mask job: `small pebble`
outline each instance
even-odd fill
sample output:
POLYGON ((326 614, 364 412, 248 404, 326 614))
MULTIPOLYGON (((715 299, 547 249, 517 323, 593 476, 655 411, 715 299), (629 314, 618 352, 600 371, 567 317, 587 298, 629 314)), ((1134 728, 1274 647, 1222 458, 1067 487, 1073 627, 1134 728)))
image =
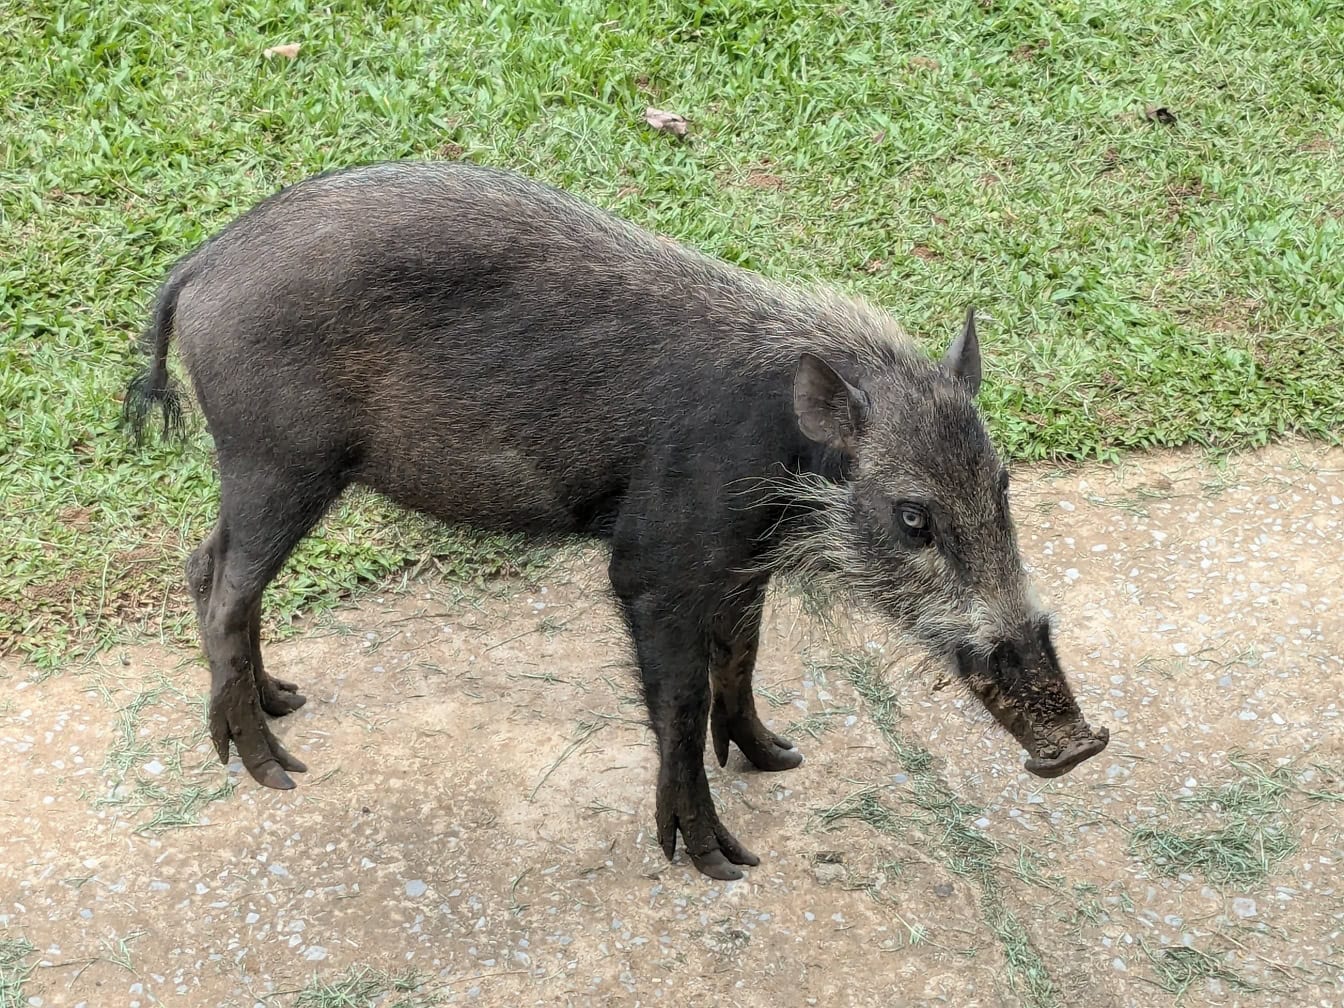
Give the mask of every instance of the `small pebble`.
POLYGON ((846 870, 843 864, 827 863, 823 862, 813 866, 813 872, 818 882, 825 883, 843 880, 846 875, 846 870))

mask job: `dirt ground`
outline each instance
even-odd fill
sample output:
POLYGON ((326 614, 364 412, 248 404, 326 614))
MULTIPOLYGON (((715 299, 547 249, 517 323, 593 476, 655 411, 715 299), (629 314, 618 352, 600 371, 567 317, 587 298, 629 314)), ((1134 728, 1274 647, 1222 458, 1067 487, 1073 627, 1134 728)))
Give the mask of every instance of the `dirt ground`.
POLYGON ((763 716, 804 750, 803 766, 779 775, 752 772, 737 752, 710 777, 724 822, 763 860, 741 883, 716 883, 663 858, 652 837, 655 757, 597 550, 566 563, 540 584, 517 583, 468 599, 427 578, 343 609, 267 650, 271 669, 300 683, 310 702, 274 727, 311 769, 292 793, 266 791, 213 761, 202 730, 205 673, 196 656, 147 644, 106 654, 46 680, 11 665, 0 701, 0 748, 7 770, 0 796, 0 936, 35 948, 7 968, 15 1005, 494 1005, 957 1006, 1344 1005, 1344 450, 1291 443, 1216 466, 1191 453, 1153 455, 1118 467, 1021 471, 1013 489, 1023 551, 1059 616, 1057 645, 1089 720, 1112 730, 1109 750, 1068 776, 1046 783, 1023 772, 1021 752, 935 667, 888 641, 875 624, 813 619, 795 592, 773 593, 757 677, 763 716))

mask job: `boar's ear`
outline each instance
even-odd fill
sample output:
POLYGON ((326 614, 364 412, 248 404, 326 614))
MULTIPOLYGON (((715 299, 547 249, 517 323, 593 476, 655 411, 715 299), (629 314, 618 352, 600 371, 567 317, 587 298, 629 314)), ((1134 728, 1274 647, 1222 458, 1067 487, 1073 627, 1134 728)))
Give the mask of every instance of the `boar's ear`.
POLYGON ((980 349, 976 330, 974 305, 968 309, 962 332, 950 345, 941 362, 941 368, 953 378, 962 382, 973 397, 977 395, 980 387, 982 374, 980 349))
POLYGON ((793 392, 795 413, 802 433, 812 441, 830 446, 852 458, 855 454, 857 437, 866 425, 869 403, 867 395, 861 390, 851 385, 826 362, 811 352, 804 352, 800 358, 795 376, 793 392))

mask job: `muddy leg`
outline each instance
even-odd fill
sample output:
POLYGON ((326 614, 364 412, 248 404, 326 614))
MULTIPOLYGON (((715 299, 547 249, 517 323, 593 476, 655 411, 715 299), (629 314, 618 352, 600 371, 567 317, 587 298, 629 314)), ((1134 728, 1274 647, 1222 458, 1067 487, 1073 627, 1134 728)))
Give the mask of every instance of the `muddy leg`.
POLYGON ((620 549, 616 549, 612 561, 612 581, 635 644, 646 703, 658 745, 660 761, 657 791, 657 824, 659 841, 669 861, 674 855, 679 831, 694 867, 710 877, 727 880, 743 877, 736 865, 759 865, 759 859, 736 840, 720 822, 710 792, 703 760, 709 699, 707 642, 702 623, 680 591, 644 587, 645 572, 632 573, 623 563, 620 549))
MULTIPOLYGON (((267 714, 276 717, 290 713, 302 706, 307 699, 297 692, 297 686, 287 681, 273 678, 266 673, 260 652, 260 606, 256 605, 249 621, 249 639, 254 680, 262 708, 267 714)), ((186 565, 186 579, 196 606, 199 626, 204 628, 213 585, 215 556, 221 536, 219 524, 190 556, 186 565)))
POLYGON ((710 723, 715 752, 720 766, 726 765, 731 740, 754 766, 762 771, 779 771, 794 768, 802 762, 802 756, 791 741, 772 732, 761 722, 755 706, 752 681, 758 647, 765 583, 745 587, 726 599, 712 621, 710 646, 710 667, 713 690, 710 723))
POLYGON ((301 772, 307 768, 276 740, 265 720, 264 712, 286 713, 298 705, 279 702, 289 693, 262 671, 258 633, 261 594, 300 539, 311 529, 343 487, 338 478, 287 463, 270 468, 249 468, 235 474, 221 458, 221 515, 218 525, 188 563, 188 574, 197 598, 203 644, 211 668, 210 734, 222 762, 227 763, 230 740, 252 777, 267 787, 286 789, 295 786, 287 771, 301 772), (210 573, 208 592, 199 592, 207 568, 210 573))
POLYGON ((271 717, 281 717, 299 709, 306 701, 306 697, 298 692, 297 684, 270 676, 265 669, 261 653, 260 623, 261 619, 260 602, 254 607, 249 620, 249 639, 254 680, 262 708, 271 717))
POLYGON ((217 522, 215 526, 206 538, 189 556, 185 566, 186 581, 194 602, 198 618, 198 626, 203 632, 208 611, 215 573, 215 556, 221 536, 221 524, 217 522))

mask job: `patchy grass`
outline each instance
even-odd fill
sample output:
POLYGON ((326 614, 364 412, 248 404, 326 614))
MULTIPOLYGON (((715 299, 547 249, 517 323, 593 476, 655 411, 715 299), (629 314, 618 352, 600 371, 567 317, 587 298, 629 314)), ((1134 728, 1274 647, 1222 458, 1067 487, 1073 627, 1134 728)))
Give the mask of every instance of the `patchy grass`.
POLYGON ((1259 986, 1245 979, 1227 966, 1222 958, 1210 952, 1193 947, 1179 946, 1167 947, 1156 952, 1144 945, 1144 951, 1153 966, 1157 981, 1162 990, 1176 995, 1178 1004, 1196 983, 1201 987, 1210 980, 1219 980, 1235 990, 1246 992, 1254 992, 1261 990, 1259 986))
POLYGON ((1288 766, 1268 767, 1236 753, 1228 761, 1240 776, 1217 787, 1204 787, 1174 801, 1172 817, 1182 823, 1201 822, 1196 828, 1146 825, 1131 831, 1130 851, 1163 876, 1176 876, 1186 872, 1198 872, 1212 882, 1245 886, 1262 882, 1298 849, 1293 796, 1301 802, 1339 801, 1343 797, 1317 782, 1330 776, 1321 768, 1310 768, 1308 772, 1288 766))
POLYGON ((354 967, 335 978, 327 980, 314 977, 310 983, 297 992, 292 1008, 394 1008, 429 1008, 442 1002, 438 996, 422 993, 425 981, 412 972, 396 975, 364 967, 354 967))
POLYGON ((839 709, 828 709, 809 714, 790 723, 784 730, 784 735, 796 737, 804 734, 815 740, 835 726, 835 719, 845 717, 853 713, 851 709, 843 708, 839 709))
MULTIPOLYGON (((1049 913, 1058 920, 1055 936, 1112 920, 1117 911, 1133 915, 1136 905, 1123 886, 1108 893, 1110 908, 1095 883, 1072 883, 1063 874, 1045 874, 1038 847, 1020 846, 1014 852, 974 825, 983 809, 961 797, 933 767, 932 753, 897 729, 901 716, 896 694, 874 653, 847 651, 832 658, 828 668, 847 678, 909 780, 901 788, 864 786, 818 816, 823 827, 850 818, 919 850, 977 887, 982 917, 1005 957, 1008 981, 1023 1004, 1036 1008, 1069 1003, 1074 975, 1053 976, 1024 922, 1008 904, 1008 882, 1014 878, 1041 892, 1029 902, 1036 913, 1049 913)), ((1237 776, 1221 785, 1201 788, 1173 803, 1173 819, 1186 823, 1202 815, 1215 823, 1210 829, 1181 832, 1142 827, 1131 834, 1130 853, 1166 877, 1197 871, 1213 882, 1246 886, 1261 883, 1298 849, 1302 813, 1344 801, 1338 768, 1319 763, 1267 765, 1234 751, 1227 758, 1237 776)), ((1157 986, 1180 997, 1210 978, 1247 993, 1260 989, 1256 982, 1234 971, 1225 959, 1191 946, 1144 949, 1154 968, 1157 986)), ((1294 969, 1265 960, 1293 981, 1320 982, 1304 967, 1294 969)))
POLYGON ((998 939, 1007 963, 1009 983, 1028 1008, 1050 1008, 1062 1004, 1057 986, 1022 922, 1005 904, 998 870, 1002 853, 1000 845, 973 824, 983 810, 959 797, 933 768, 933 754, 895 729, 899 711, 895 691, 881 674, 876 657, 868 653, 851 653, 835 657, 833 666, 853 685, 882 736, 908 776, 910 792, 901 794, 902 801, 918 810, 909 814, 897 813, 881 801, 876 787, 862 790, 820 816, 823 825, 847 818, 859 819, 877 830, 929 851, 946 868, 978 886, 980 910, 991 933, 998 939))
POLYGON ((34 950, 34 946, 24 938, 0 938, 0 1008, 26 1008, 28 1001, 23 990, 24 984, 33 969, 32 964, 26 962, 27 958, 34 950))
MULTIPOLYGON (((119 394, 138 364, 129 351, 156 284, 172 261, 265 194, 320 169, 389 157, 456 157, 517 168, 569 188, 640 223, 772 276, 832 282, 890 305, 931 347, 942 343, 968 301, 982 306, 989 379, 983 400, 997 438, 1015 459, 1098 457, 1158 444, 1252 445, 1289 430, 1336 438, 1342 426, 1338 321, 1344 313, 1344 209, 1337 183, 1344 165, 1339 6, 1310 0, 1232 7, 1195 0, 1111 0, 1083 6, 1046 0, 958 0, 931 12, 914 2, 770 0, 698 5, 678 0, 434 4, 408 0, 369 5, 141 0, 122 6, 77 1, 0 7, 0 91, 9 124, 0 145, 0 538, 14 547, 0 552, 0 646, 50 666, 75 647, 160 624, 182 634, 181 562, 213 520, 215 477, 199 422, 187 444, 134 447, 118 427, 119 394), (692 139, 685 144, 642 124, 647 104, 687 115, 692 139), (263 50, 301 42, 293 61, 263 50)), ((450 578, 514 570, 516 543, 446 533, 354 496, 301 549, 270 594, 271 628, 422 558, 438 557, 450 578)))
POLYGON ((153 834, 198 825, 204 807, 233 793, 235 781, 225 778, 208 739, 205 698, 180 691, 163 676, 120 703, 104 690, 106 703, 117 711, 113 743, 104 758, 102 792, 92 797, 95 807, 112 807, 136 819, 135 832, 153 834), (174 734, 171 725, 181 719, 183 710, 194 712, 193 724, 185 734, 174 734))
POLYGON ((1296 842, 1283 826, 1266 826, 1240 821, 1218 829, 1185 833, 1151 827, 1141 827, 1132 834, 1131 852, 1149 862, 1162 875, 1174 877, 1186 872, 1197 871, 1212 881, 1230 884, 1251 884, 1263 881, 1277 865, 1288 858, 1297 848, 1296 842))

